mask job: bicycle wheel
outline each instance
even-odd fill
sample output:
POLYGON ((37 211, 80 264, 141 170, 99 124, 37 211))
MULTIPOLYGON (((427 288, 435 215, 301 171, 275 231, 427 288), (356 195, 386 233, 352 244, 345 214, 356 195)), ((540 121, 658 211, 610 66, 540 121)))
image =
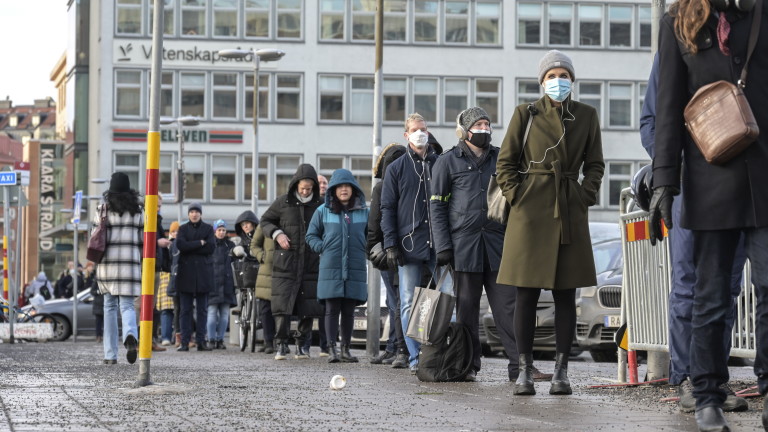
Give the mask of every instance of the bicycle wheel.
POLYGON ((252 307, 250 332, 251 332, 250 345, 251 343, 251 353, 255 352, 256 348, 257 340, 257 324, 259 316, 258 310, 259 302, 253 295, 252 307))
MULTIPOLYGON (((22 322, 30 322, 46 324, 50 324, 52 327, 52 331, 55 336, 56 334, 58 322, 54 316, 49 314, 43 313, 39 313, 35 315, 26 315, 22 322)), ((40 341, 39 339, 34 341, 40 341)), ((32 341, 31 339, 27 341, 32 341)))
POLYGON ((250 327, 252 308, 252 299, 250 291, 246 290, 242 292, 240 320, 239 321, 239 340, 241 352, 245 351, 248 344, 248 338, 250 327))

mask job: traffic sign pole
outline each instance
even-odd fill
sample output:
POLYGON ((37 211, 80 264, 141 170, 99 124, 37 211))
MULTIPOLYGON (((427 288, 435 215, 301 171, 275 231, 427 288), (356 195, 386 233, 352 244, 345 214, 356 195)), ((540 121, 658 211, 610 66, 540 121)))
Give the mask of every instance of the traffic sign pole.
POLYGON ((73 333, 73 342, 77 342, 78 316, 77 312, 79 284, 78 278, 79 254, 79 231, 80 215, 82 204, 83 191, 81 190, 76 192, 74 199, 73 217, 72 219, 74 236, 73 240, 74 258, 75 265, 73 279, 73 325, 72 329, 73 333))
MULTIPOLYGON (((5 298, 8 302, 9 311, 8 314, 10 325, 10 343, 14 344, 14 331, 15 311, 14 306, 16 302, 11 299, 9 286, 8 271, 9 266, 8 259, 9 216, 10 208, 9 202, 10 200, 9 187, 3 187, 4 201, 3 205, 4 215, 3 250, 3 291, 5 298)), ((8 174, 4 172, 0 174, 0 179, 7 179, 6 174, 8 174)), ((15 185, 15 173, 13 173, 13 182, 15 185)))

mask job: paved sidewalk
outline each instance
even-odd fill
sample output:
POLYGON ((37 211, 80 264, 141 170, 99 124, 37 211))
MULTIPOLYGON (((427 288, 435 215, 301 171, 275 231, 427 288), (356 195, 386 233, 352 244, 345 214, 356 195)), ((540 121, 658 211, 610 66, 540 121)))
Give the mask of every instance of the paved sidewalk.
MULTIPOLYGON (((587 385, 598 384, 616 376, 616 364, 572 361, 570 367, 574 396, 549 396, 549 383, 536 383, 537 395, 530 397, 512 396, 512 385, 506 379, 506 359, 485 359, 476 383, 421 383, 407 371, 369 363, 362 350, 353 351, 362 359, 358 364, 328 364, 325 358, 317 358, 317 348, 313 346, 311 359, 276 361, 263 353, 242 353, 231 345, 225 351, 179 353, 174 350, 154 354, 150 369, 154 386, 132 388, 138 374, 138 365, 127 365, 122 348, 118 365, 101 365, 102 346, 81 336, 80 342, 0 344, 0 431, 140 431, 279 430, 302 431, 563 431, 696 431, 694 416, 679 414, 673 404, 639 398, 632 391, 587 389, 587 385), (340 373, 349 380, 344 391, 329 390, 330 377, 340 373)), ((735 431, 760 430, 760 411, 726 414, 735 431)), ((750 380, 751 368, 731 368, 734 379, 750 380)), ((536 362, 543 371, 551 370, 553 362, 536 362)))

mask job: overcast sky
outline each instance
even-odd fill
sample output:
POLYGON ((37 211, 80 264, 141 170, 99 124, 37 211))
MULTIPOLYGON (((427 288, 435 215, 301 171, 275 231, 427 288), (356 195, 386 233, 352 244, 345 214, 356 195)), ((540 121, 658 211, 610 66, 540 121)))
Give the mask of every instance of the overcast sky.
POLYGON ((67 37, 67 0, 0 0, 0 41, 2 41, 2 61, 0 65, 0 100, 5 100, 8 95, 15 105, 31 105, 35 99, 41 99, 49 96, 57 99, 54 83, 50 79, 51 71, 60 57, 66 51, 67 37))

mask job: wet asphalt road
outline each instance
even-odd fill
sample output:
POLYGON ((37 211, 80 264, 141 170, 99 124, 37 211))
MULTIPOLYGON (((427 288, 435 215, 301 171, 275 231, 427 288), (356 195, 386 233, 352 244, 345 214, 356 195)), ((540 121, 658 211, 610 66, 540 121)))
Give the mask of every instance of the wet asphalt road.
MULTIPOLYGON (((317 358, 318 348, 312 347, 312 359, 276 361, 264 353, 242 353, 233 346, 224 351, 179 353, 174 350, 154 354, 151 365, 152 386, 133 388, 138 376, 138 364, 128 365, 122 347, 117 365, 102 365, 102 346, 87 337, 79 337, 79 342, 0 344, 0 431, 241 431, 558 431, 696 431, 693 415, 679 414, 673 405, 623 390, 594 390, 587 387, 616 377, 616 364, 572 360, 569 371, 574 389, 573 396, 549 396, 549 383, 536 383, 537 396, 513 396, 506 375, 506 359, 485 359, 476 383, 421 383, 406 370, 396 370, 386 366, 371 365, 362 350, 352 350, 362 361, 357 364, 328 364, 325 358, 317 358), (340 391, 329 390, 330 378, 337 373, 347 377, 347 387, 340 391)), ((726 414, 735 431, 760 430, 760 411, 726 414)), ((731 368, 732 378, 750 380, 751 368, 731 368)), ((550 371, 554 362, 539 361, 535 364, 543 371, 550 371)))

